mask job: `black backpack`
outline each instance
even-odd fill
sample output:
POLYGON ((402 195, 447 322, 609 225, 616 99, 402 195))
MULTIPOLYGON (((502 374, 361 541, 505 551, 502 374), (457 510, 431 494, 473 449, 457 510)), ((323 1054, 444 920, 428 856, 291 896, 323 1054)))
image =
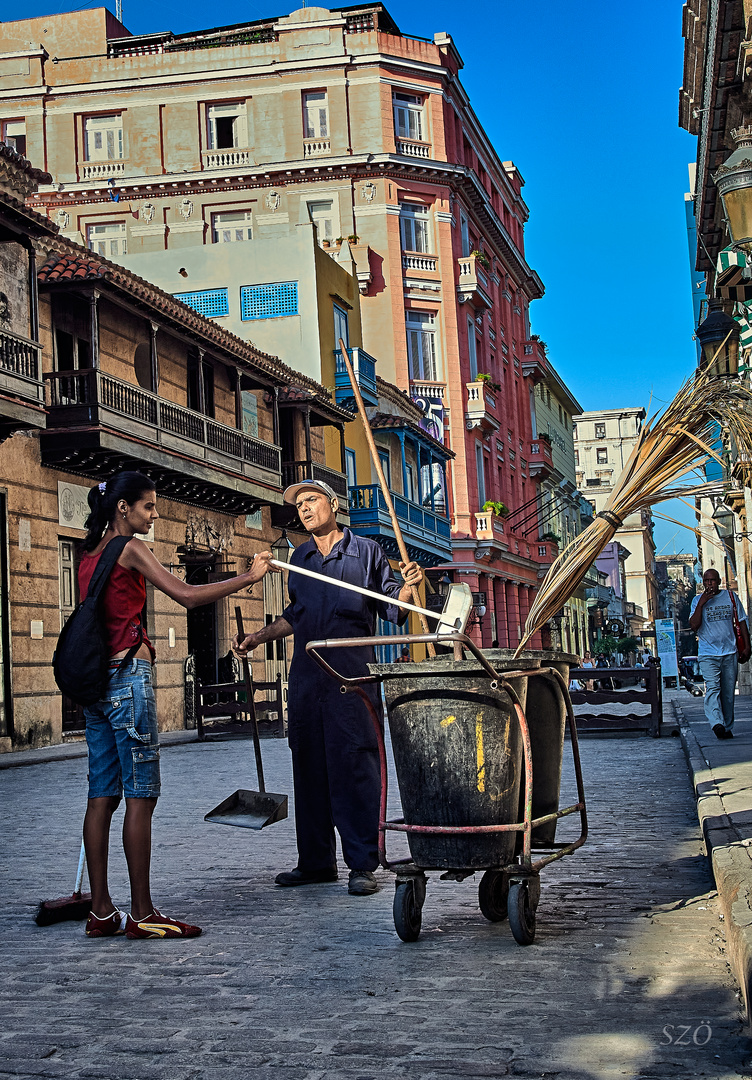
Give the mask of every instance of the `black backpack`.
MULTIPOLYGON (((91 579, 86 597, 69 617, 60 634, 52 660, 55 681, 62 693, 81 706, 92 705, 103 696, 109 676, 109 653, 102 615, 100 598, 114 566, 131 537, 117 536, 108 542, 100 557, 91 579)), ((131 659, 140 646, 140 640, 122 661, 121 668, 131 659)))

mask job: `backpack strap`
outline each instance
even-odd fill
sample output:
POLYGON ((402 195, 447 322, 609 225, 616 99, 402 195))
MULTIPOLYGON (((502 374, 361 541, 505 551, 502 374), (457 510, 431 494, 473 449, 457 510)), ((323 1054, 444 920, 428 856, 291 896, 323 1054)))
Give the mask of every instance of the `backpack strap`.
POLYGON ((100 557, 96 568, 90 580, 86 598, 98 599, 116 563, 125 547, 132 537, 117 536, 108 542, 100 557))

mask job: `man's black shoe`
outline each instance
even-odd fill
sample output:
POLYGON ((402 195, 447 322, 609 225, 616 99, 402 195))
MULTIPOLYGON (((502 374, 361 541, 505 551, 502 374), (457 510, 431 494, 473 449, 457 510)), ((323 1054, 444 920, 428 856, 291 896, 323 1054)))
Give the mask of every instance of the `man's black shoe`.
POLYGON ((731 739, 735 736, 733 736, 733 732, 729 729, 724 728, 724 732, 721 738, 726 739, 731 739))
POLYGON ((726 738, 726 731, 725 726, 719 723, 714 725, 712 730, 718 739, 721 740, 726 738))
POLYGON ((278 874, 275 879, 275 884, 285 887, 290 887, 309 884, 335 882, 338 878, 338 874, 336 868, 312 873, 306 873, 297 867, 292 870, 278 874))
POLYGON ((378 891, 379 887, 373 871, 364 871, 352 870, 349 875, 348 893, 352 895, 369 895, 378 891))

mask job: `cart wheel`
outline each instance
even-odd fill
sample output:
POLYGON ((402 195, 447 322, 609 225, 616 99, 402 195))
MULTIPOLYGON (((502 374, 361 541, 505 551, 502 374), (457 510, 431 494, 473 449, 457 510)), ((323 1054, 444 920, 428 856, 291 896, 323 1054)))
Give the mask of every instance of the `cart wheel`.
POLYGON ((508 899, 508 918, 514 939, 520 945, 524 946, 532 944, 534 940, 536 927, 535 908, 530 895, 529 885, 527 881, 516 881, 510 885, 508 899))
POLYGON ((401 939, 406 942, 412 942, 418 939, 421 927, 422 903, 419 899, 418 891, 413 881, 405 881, 396 883, 396 888, 393 906, 393 915, 396 932, 401 939))
POLYGON ((509 887, 508 878, 502 871, 486 870, 480 881, 478 895, 480 911, 486 919, 492 922, 500 922, 507 918, 507 914, 509 887))

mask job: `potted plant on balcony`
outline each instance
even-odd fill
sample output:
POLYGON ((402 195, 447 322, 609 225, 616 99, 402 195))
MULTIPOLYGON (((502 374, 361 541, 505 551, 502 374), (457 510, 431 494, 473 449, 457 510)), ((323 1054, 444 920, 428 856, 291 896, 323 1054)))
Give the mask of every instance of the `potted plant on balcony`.
POLYGON ((541 541, 551 542, 557 546, 560 546, 561 538, 555 533, 551 531, 547 531, 540 536, 541 541))
POLYGON ((486 269, 489 270, 491 265, 489 257, 482 251, 475 249, 470 254, 475 257, 476 261, 486 269))
POLYGON ((551 435, 547 432, 542 432, 536 437, 540 440, 546 442, 550 446, 552 443, 551 435))
POLYGON ((494 515, 498 517, 505 517, 510 513, 509 508, 501 501, 488 500, 482 505, 482 510, 486 512, 493 512, 494 515))
POLYGON ((479 372, 475 377, 475 381, 483 383, 489 390, 500 391, 501 387, 499 383, 495 382, 490 374, 488 373, 479 372))
POLYGON ((348 243, 354 245, 358 244, 359 240, 359 236, 355 233, 348 235, 347 239, 348 243))

